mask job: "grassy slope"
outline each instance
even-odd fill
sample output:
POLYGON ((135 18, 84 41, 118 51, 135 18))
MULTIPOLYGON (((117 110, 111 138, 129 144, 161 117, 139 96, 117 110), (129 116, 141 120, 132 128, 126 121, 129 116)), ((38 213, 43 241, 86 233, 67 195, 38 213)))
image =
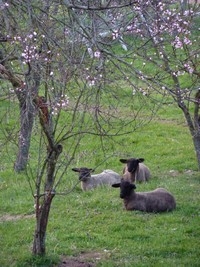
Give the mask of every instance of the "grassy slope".
MULTIPOLYGON (((100 188, 90 192, 82 192, 79 184, 73 192, 65 196, 56 196, 52 204, 47 234, 47 258, 41 261, 31 259, 30 255, 35 223, 34 218, 26 218, 10 221, 0 221, 0 266, 51 266, 51 262, 57 260, 59 255, 77 255, 82 252, 95 251, 100 252, 100 260, 96 259, 98 266, 199 266, 200 246, 199 242, 200 230, 199 220, 200 180, 190 135, 181 114, 174 108, 170 106, 165 106, 154 120, 148 125, 127 137, 118 138, 118 143, 123 143, 123 149, 116 144, 115 150, 116 156, 109 159, 96 169, 100 171, 104 168, 111 168, 121 173, 123 166, 119 161, 119 157, 133 156, 144 157, 146 163, 152 171, 152 178, 149 183, 138 185, 137 191, 150 190, 161 186, 167 188, 177 197, 177 208, 173 213, 157 214, 147 214, 139 212, 125 212, 117 189, 109 188, 100 188), (194 170, 192 174, 185 170, 194 170)), ((13 166, 9 157, 5 156, 2 160, 0 176, 0 216, 7 214, 31 214, 33 210, 33 201, 25 175, 17 175, 10 170, 13 166)), ((90 138, 81 144, 79 152, 71 167, 83 165, 95 167, 103 158, 99 142, 90 138)), ((77 175, 69 169, 64 178, 58 190, 63 191, 63 188, 70 188, 77 180, 77 175)), ((107 142, 107 151, 114 152, 107 142)))

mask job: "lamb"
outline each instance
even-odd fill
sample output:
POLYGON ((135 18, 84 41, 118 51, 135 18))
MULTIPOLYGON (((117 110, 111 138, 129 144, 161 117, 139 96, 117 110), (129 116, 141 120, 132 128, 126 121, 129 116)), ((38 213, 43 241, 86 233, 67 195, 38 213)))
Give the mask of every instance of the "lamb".
POLYGON ((148 167, 142 163, 145 160, 142 158, 131 158, 127 159, 120 159, 120 162, 125 163, 126 163, 126 165, 123 171, 123 178, 131 182, 137 182, 135 181, 141 182, 145 182, 149 180, 150 178, 150 171, 148 167))
POLYGON ((102 185, 111 185, 117 183, 119 183, 121 180, 121 176, 117 173, 111 170, 104 170, 102 173, 98 174, 91 175, 91 171, 92 172, 95 170, 84 167, 80 167, 82 168, 72 168, 73 171, 79 173, 79 179, 81 182, 81 186, 83 191, 85 191, 90 190, 102 185))
POLYGON ((164 188, 158 188, 152 191, 146 192, 141 192, 137 193, 133 190, 136 189, 136 186, 130 182, 126 180, 122 179, 120 183, 112 184, 114 185, 111 186, 116 188, 120 187, 120 196, 124 201, 124 205, 126 210, 130 211, 131 210, 137 210, 145 212, 155 212, 155 213, 167 211, 171 211, 176 208, 176 202, 174 196, 164 188))

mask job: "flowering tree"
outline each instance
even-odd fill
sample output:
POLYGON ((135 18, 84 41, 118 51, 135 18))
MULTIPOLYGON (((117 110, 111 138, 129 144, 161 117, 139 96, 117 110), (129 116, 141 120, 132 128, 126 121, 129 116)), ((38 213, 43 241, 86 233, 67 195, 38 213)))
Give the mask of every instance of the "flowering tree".
POLYGON ((129 30, 133 33, 139 35, 143 43, 135 52, 135 62, 142 60, 143 68, 140 70, 139 77, 148 88, 162 95, 167 94, 171 96, 183 113, 187 122, 192 138, 197 157, 198 165, 200 169, 200 135, 199 112, 199 87, 200 67, 199 54, 200 50, 198 45, 199 41, 199 4, 195 1, 184 1, 181 6, 175 1, 161 2, 157 1, 149 2, 133 8, 137 16, 129 26, 129 30), (152 67, 153 71, 149 74, 148 67, 152 67))
POLYGON ((53 197, 58 194, 57 189, 59 183, 75 154, 81 138, 87 134, 100 136, 103 145, 105 138, 127 133, 126 125, 132 123, 133 130, 144 122, 136 120, 138 113, 145 108, 149 97, 153 101, 159 94, 164 98, 171 96, 183 112, 192 136, 199 165, 200 161, 199 93, 198 89, 199 69, 199 53, 197 24, 199 8, 197 1, 191 4, 187 0, 182 3, 170 0, 162 1, 112 1, 108 0, 96 1, 65 0, 61 1, 46 0, 42 1, 11 1, 1 1, 1 25, 4 26, 0 35, 0 75, 4 80, 3 87, 7 86, 8 82, 12 84, 16 96, 19 102, 20 116, 20 131, 18 145, 19 149, 15 167, 17 171, 24 169, 27 163, 32 129, 36 115, 38 115, 42 131, 39 136, 38 149, 38 169, 35 175, 29 180, 36 206, 36 226, 33 247, 33 254, 45 254, 45 236, 49 213, 53 197), (136 108, 132 105, 137 100, 142 100, 142 107, 136 108), (126 97, 126 105, 120 102, 121 97, 126 97), (123 111, 119 117, 118 110, 119 105, 123 111))
MULTIPOLYGON (((22 170, 26 167, 29 156, 29 149, 33 125, 36 117, 39 117, 42 132, 40 133, 38 143, 38 161, 37 170, 34 174, 28 170, 29 182, 35 202, 36 214, 36 223, 33 247, 33 254, 45 255, 45 239, 47 223, 52 200, 57 193, 57 188, 66 170, 74 156, 81 139, 86 134, 100 136, 104 144, 103 138, 115 136, 126 132, 126 124, 133 123, 133 130, 137 126, 135 121, 138 111, 129 118, 124 114, 119 118, 117 108, 119 104, 121 91, 116 90, 116 85, 113 81, 116 77, 113 71, 113 66, 109 66, 109 54, 101 52, 96 45, 92 46, 90 31, 86 32, 85 26, 80 28, 78 17, 82 10, 75 11, 64 4, 62 5, 54 1, 4 1, 1 6, 1 19, 2 31, 0 37, 1 52, 0 73, 2 80, 2 85, 5 93, 13 93, 19 101, 20 118, 20 125, 18 145, 19 149, 15 167, 16 172, 22 170), (13 91, 9 89, 11 83, 13 91)), ((95 20, 90 12, 84 15, 85 25, 91 26, 95 20)), ((110 43, 110 34, 106 30, 102 40, 106 37, 110 43)), ((116 39, 111 36, 111 40, 116 39)), ((130 96, 128 101, 132 101, 130 96)))
POLYGON ((182 111, 184 115, 191 134, 197 158, 199 169, 200 167, 200 137, 199 108, 200 98, 199 87, 200 67, 199 54, 200 50, 199 45, 199 16, 200 8, 199 1, 183 1, 179 2, 175 1, 139 1, 120 1, 120 5, 117 1, 105 1, 95 5, 91 2, 87 1, 87 5, 80 5, 79 1, 64 1, 65 5, 77 11, 75 12, 78 16, 74 15, 76 21, 82 29, 86 27, 82 22, 81 16, 85 16, 84 12, 80 14, 80 10, 89 9, 95 18, 96 10, 101 10, 97 17, 98 24, 93 23, 92 31, 85 30, 86 35, 93 37, 90 50, 98 49, 100 58, 106 55, 109 59, 111 64, 113 64, 130 84, 133 88, 133 95, 137 92, 148 93, 150 98, 156 98, 156 95, 162 95, 164 98, 170 96, 182 111), (118 50, 116 55, 113 50, 108 48, 108 42, 102 40, 102 36, 108 36, 110 32, 111 37, 110 44, 111 46, 117 43, 121 44, 122 50, 120 55, 118 50))

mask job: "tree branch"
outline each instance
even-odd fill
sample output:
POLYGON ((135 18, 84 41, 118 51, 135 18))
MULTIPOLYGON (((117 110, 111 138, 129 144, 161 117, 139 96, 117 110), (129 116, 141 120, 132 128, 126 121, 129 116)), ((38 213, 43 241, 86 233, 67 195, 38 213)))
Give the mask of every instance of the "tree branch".
POLYGON ((101 4, 101 1, 99 1, 99 6, 91 5, 90 6, 89 1, 87 6, 86 4, 84 5, 74 4, 74 0, 72 4, 69 0, 63 0, 64 5, 65 5, 70 9, 78 9, 83 10, 98 11, 111 9, 118 8, 122 8, 130 6, 134 4, 138 3, 138 1, 131 1, 131 0, 127 3, 121 4, 116 4, 110 5, 111 1, 108 3, 104 5, 101 4))

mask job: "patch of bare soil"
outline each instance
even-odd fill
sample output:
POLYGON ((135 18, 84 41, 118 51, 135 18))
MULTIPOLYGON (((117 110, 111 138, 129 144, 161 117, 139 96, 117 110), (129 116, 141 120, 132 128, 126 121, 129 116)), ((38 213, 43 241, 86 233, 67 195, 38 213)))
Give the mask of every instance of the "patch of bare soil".
POLYGON ((95 267, 94 263, 91 263, 79 260, 80 259, 72 259, 64 258, 60 264, 59 263, 58 267, 95 267))
POLYGON ((0 222, 9 221, 14 221, 22 219, 27 219, 36 217, 35 216, 35 214, 21 215, 14 215, 7 214, 0 216, 0 222))
POLYGON ((84 252, 79 255, 80 256, 74 257, 65 257, 63 256, 61 261, 57 267, 95 267, 98 261, 104 258, 106 258, 107 254, 106 256, 107 253, 93 252, 84 252))

